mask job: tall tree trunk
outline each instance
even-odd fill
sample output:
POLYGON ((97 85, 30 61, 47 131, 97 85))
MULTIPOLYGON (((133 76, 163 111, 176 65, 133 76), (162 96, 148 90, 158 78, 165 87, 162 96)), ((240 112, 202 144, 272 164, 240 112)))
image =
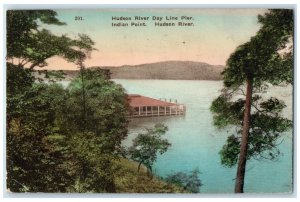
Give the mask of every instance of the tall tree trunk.
POLYGON ((243 128, 241 141, 240 152, 238 163, 237 173, 235 187, 235 193, 243 193, 244 191, 244 183, 246 164, 247 159, 248 141, 249 137, 250 121, 251 104, 252 94, 253 82, 252 78, 247 78, 246 83, 246 98, 244 115, 243 122, 243 128))
POLYGON ((138 166, 138 175, 139 173, 141 164, 143 163, 141 161, 138 166))
POLYGON ((83 64, 83 59, 80 58, 79 63, 81 77, 82 87, 82 100, 83 110, 82 114, 83 124, 83 131, 85 131, 86 127, 86 100, 85 89, 85 85, 84 74, 85 68, 83 64))

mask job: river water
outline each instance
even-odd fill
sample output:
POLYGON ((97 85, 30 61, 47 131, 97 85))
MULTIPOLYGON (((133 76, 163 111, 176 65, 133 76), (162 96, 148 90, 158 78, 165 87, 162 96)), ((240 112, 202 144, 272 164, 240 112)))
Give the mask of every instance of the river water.
MULTIPOLYGON (((212 115, 209 110, 210 104, 220 93, 222 86, 222 81, 158 80, 131 80, 115 79, 114 81, 122 85, 128 93, 134 94, 138 94, 155 98, 177 99, 178 102, 186 105, 187 109, 184 116, 155 117, 139 118, 132 119, 129 126, 129 133, 128 138, 122 143, 128 147, 134 138, 146 127, 152 127, 157 123, 162 123, 168 126, 169 130, 165 136, 172 145, 166 153, 159 155, 157 161, 154 166, 154 171, 156 175, 163 176, 180 171, 186 172, 197 168, 201 171, 200 178, 202 181, 203 185, 200 189, 200 193, 233 193, 236 173, 236 167, 230 168, 223 167, 220 162, 220 157, 218 153, 226 141, 227 136, 231 134, 232 129, 224 130, 218 130, 213 125, 212 115)), ((292 131, 283 134, 279 148, 282 154, 276 161, 262 160, 251 160, 247 162, 244 192, 253 193, 282 193, 291 192, 292 188, 292 172, 293 168, 292 159, 292 131)), ((284 112, 285 117, 292 118, 292 86, 286 87, 272 87, 268 95, 277 97, 283 99, 286 103, 287 107, 284 112)))

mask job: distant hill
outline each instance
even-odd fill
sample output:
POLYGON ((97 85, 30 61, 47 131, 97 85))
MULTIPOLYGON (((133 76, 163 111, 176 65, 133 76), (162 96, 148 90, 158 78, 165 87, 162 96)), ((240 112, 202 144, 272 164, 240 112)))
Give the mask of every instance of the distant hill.
MULTIPOLYGON (((100 67, 103 69, 109 69, 111 73, 111 78, 114 79, 159 79, 182 80, 220 80, 221 76, 220 74, 225 67, 220 65, 212 65, 205 63, 200 62, 184 61, 163 61, 165 62, 160 62, 144 64, 136 65, 126 65, 117 67, 107 66, 100 67)), ((64 71, 68 74, 74 75, 75 71, 64 71)), ((96 68, 95 66, 90 68, 96 68)))

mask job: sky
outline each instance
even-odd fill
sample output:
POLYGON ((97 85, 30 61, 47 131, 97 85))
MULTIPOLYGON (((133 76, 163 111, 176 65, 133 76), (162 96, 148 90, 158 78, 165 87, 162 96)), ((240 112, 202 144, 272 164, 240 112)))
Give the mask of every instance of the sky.
MULTIPOLYGON (((225 65, 228 58, 233 51, 240 45, 248 41, 258 30, 260 26, 257 21, 257 15, 267 11, 264 9, 198 9, 99 9, 67 10, 56 10, 58 18, 68 25, 63 26, 47 25, 43 27, 58 35, 66 34, 72 38, 76 38, 80 33, 88 35, 95 43, 95 47, 98 51, 93 51, 90 58, 85 61, 86 67, 95 66, 112 66, 133 65, 163 61, 175 60, 204 62, 214 65, 225 65), (176 26, 154 26, 158 22, 175 23, 176 26), (131 22, 145 22, 147 26, 131 26, 131 22), (150 19, 142 21, 134 20, 136 16, 146 17, 150 19), (177 26, 179 22, 192 23, 191 26, 177 26), (128 23, 128 26, 112 26, 112 23, 128 23), (131 18, 131 20, 112 20, 118 17, 131 18), (187 16, 191 20, 181 20, 182 16, 187 16), (175 17, 179 20, 166 20, 175 17), (74 20, 78 16, 83 20, 74 20), (159 17, 163 20, 158 21, 159 17)), ((76 65, 67 62, 61 58, 56 57, 47 60, 49 65, 46 69, 77 69, 76 65)))

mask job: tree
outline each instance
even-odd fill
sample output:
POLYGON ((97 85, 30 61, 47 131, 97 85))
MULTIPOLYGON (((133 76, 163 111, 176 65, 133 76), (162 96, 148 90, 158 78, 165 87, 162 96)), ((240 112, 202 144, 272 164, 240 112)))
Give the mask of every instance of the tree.
POLYGON ((129 112, 128 103, 124 90, 121 86, 116 84, 108 79, 106 72, 101 69, 86 69, 83 74, 79 74, 70 84, 67 89, 68 91, 68 96, 66 99, 66 104, 62 111, 63 117, 60 122, 59 128, 61 128, 62 133, 66 134, 68 145, 70 145, 70 149, 74 155, 74 161, 78 167, 76 175, 74 177, 77 181, 78 187, 72 191, 81 192, 91 191, 98 192, 115 192, 114 177, 114 169, 113 160, 118 158, 121 151, 121 143, 127 135, 127 127, 128 123, 127 118, 129 112), (85 85, 85 93, 83 98, 82 94, 82 86, 85 85), (83 112, 83 106, 85 109, 83 112))
POLYGON ((32 75, 32 69, 38 66, 41 67, 47 64, 45 60, 53 56, 61 56, 72 62, 82 65, 84 60, 93 49, 94 42, 86 35, 79 35, 79 39, 75 40, 69 38, 65 35, 59 36, 53 35, 49 30, 41 29, 37 21, 48 24, 63 25, 56 17, 56 12, 48 10, 22 11, 7 11, 7 119, 7 187, 13 192, 64 192, 69 191, 88 192, 114 192, 114 179, 111 158, 117 158, 121 146, 121 142, 127 135, 127 102, 124 90, 121 86, 113 83, 99 70, 92 71, 86 70, 83 75, 86 92, 86 116, 83 123, 81 110, 75 111, 82 107, 81 84, 78 77, 67 90, 57 85, 36 84, 32 75))
POLYGON ((85 55, 81 49, 87 50, 91 50, 93 45, 93 41, 89 39, 89 37, 83 34, 79 34, 79 39, 70 39, 67 35, 57 36, 53 34, 48 30, 42 29, 38 22, 39 19, 42 23, 61 26, 66 24, 60 21, 56 18, 57 12, 50 10, 7 10, 7 33, 6 37, 7 41, 7 59, 10 63, 19 65, 23 67, 27 66, 31 69, 37 66, 42 67, 47 65, 46 59, 48 59, 54 56, 60 56, 66 59, 70 62, 76 62, 83 55, 85 55))
POLYGON ((129 154, 131 158, 135 161, 139 162, 138 168, 138 172, 139 172, 141 164, 145 165, 152 175, 152 169, 153 165, 157 158, 158 153, 162 154, 166 152, 167 150, 171 145, 166 139, 162 139, 162 136, 167 132, 168 128, 162 124, 156 124, 154 128, 152 129, 147 129, 146 133, 141 133, 133 140, 133 144, 129 149, 129 154))
POLYGON ((184 188, 184 190, 188 191, 192 193, 198 193, 200 192, 200 188, 202 185, 202 183, 200 179, 199 178, 200 171, 197 169, 192 170, 194 171, 189 172, 189 174, 183 172, 179 172, 172 174, 168 175, 165 179, 166 182, 174 184, 184 188))
POLYGON ((65 192, 67 186, 72 180, 66 170, 61 166, 68 158, 62 151, 58 151, 58 148, 54 149, 55 142, 60 141, 62 137, 55 126, 56 118, 55 114, 64 101, 64 91, 62 87, 58 85, 52 85, 50 86, 43 84, 34 85, 23 93, 9 98, 8 107, 8 116, 10 120, 9 125, 7 125, 7 187, 14 192, 22 192, 26 191, 35 192, 65 192))
POLYGON ((250 41, 238 47, 235 52, 231 55, 227 61, 226 69, 222 73, 225 87, 221 96, 214 100, 211 106, 211 110, 214 114, 214 123, 218 128, 223 128, 229 125, 237 125, 237 134, 229 136, 226 143, 220 152, 222 164, 230 167, 238 163, 235 192, 239 193, 243 193, 246 163, 247 159, 259 157, 274 159, 279 155, 279 151, 276 147, 277 141, 281 133, 289 129, 292 125, 291 121, 280 116, 282 110, 285 106, 284 102, 272 97, 267 100, 263 100, 260 94, 267 89, 266 83, 277 85, 281 83, 292 83, 292 48, 286 48, 289 42, 293 40, 293 10, 271 10, 264 15, 258 17, 262 27, 250 41), (240 92, 246 99, 236 97, 240 92), (282 55, 279 51, 286 47, 282 55), (246 92, 244 92, 244 83, 246 86, 246 92))
MULTIPOLYGON (((94 42, 86 35, 82 34, 79 34, 79 39, 75 40, 69 38, 65 35, 59 36, 54 35, 48 30, 44 29, 40 29, 41 25, 37 22, 39 21, 46 24, 61 25, 65 25, 65 23, 59 21, 56 17, 57 13, 51 10, 7 10, 7 33, 6 37, 7 41, 7 66, 7 86, 8 92, 7 101, 18 93, 22 93, 33 84, 35 78, 31 75, 33 68, 37 66, 41 67, 47 65, 46 60, 47 59, 54 56, 61 56, 72 62, 76 62, 82 58, 86 58, 93 49, 94 42)), ((7 117, 7 125, 10 126, 10 117, 7 117)))
MULTIPOLYGON (((127 123, 128 107, 124 89, 108 79, 101 69, 95 70, 86 70, 84 79, 86 87, 86 121, 82 121, 81 80, 80 75, 65 89, 56 84, 33 84, 27 87, 24 92, 8 98, 7 111, 11 121, 7 128, 7 185, 10 190, 16 192, 115 192, 114 181, 114 167, 112 160, 117 159, 121 150, 121 141, 127 136, 127 123)), ((19 71, 25 71, 22 67, 19 71)))

